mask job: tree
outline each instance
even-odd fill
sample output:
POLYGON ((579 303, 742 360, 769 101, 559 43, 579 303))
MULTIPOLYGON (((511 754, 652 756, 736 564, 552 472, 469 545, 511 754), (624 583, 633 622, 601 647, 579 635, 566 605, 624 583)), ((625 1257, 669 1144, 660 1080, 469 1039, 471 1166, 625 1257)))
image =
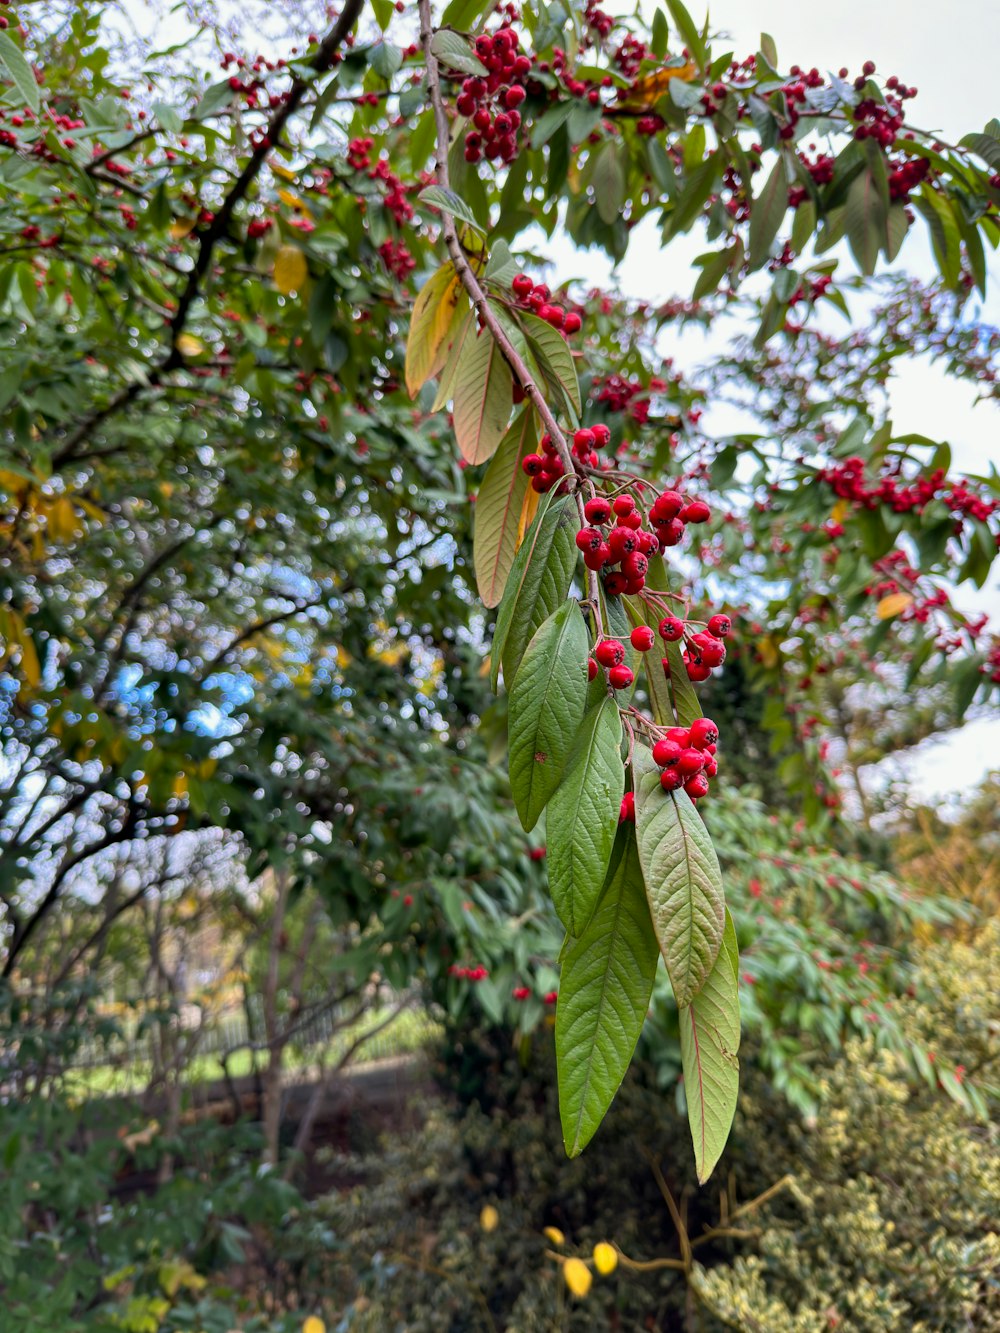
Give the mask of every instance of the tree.
MULTIPOLYGON (((928 575, 986 578, 995 552, 995 485, 936 475, 944 455, 859 415, 805 455, 780 417, 760 440, 731 440, 707 463, 689 390, 659 365, 659 318, 602 295, 581 303, 534 280, 514 254, 532 224, 622 257, 637 222, 655 217, 664 242, 698 227, 707 235, 694 300, 725 300, 768 275, 754 349, 797 336, 817 303, 844 304, 828 249, 843 237, 862 276, 895 257, 918 215, 927 224, 944 284, 958 296, 986 283, 983 242, 996 247, 1000 126, 951 146, 906 125, 907 86, 796 69, 782 76, 771 39, 743 62, 712 54, 708 33, 674 0, 647 31, 584 6, 493 13, 453 0, 438 20, 421 0, 419 43, 395 44, 407 17, 378 0, 371 27, 354 1, 287 61, 219 50, 224 77, 206 88, 189 53, 153 60, 144 86, 122 90, 91 5, 4 32, 0 52, 12 110, 0 132, 8 206, 2 223, 3 473, 6 812, 1 870, 9 976, 80 869, 107 847, 204 825, 238 830, 253 874, 267 867, 322 886, 337 911, 375 931, 390 976, 418 966, 470 980, 478 967, 429 959, 428 938, 384 893, 410 878, 450 886, 440 911, 453 929, 455 888, 480 875, 498 892, 526 850, 507 809, 478 798, 496 783, 474 724, 489 708, 476 665, 494 607, 489 683, 505 682, 513 805, 527 833, 545 812, 549 893, 566 932, 556 1024, 567 1149, 580 1151, 609 1105, 637 1041, 661 954, 679 1005, 688 1100, 701 1178, 721 1152, 736 1099, 737 950, 714 848, 697 807, 722 761, 695 691, 725 659, 729 612, 692 599, 676 552, 688 528, 712 534, 696 554, 736 569, 766 549, 788 580, 778 617, 747 637, 772 681, 791 656, 811 669, 825 642, 807 629, 873 608, 884 636, 920 670, 941 658, 934 639, 912 637, 908 616, 948 614, 894 540, 916 534, 928 575), (823 521, 832 501, 846 536, 860 535, 877 580, 846 549, 835 565, 823 521), (712 529, 711 492, 745 518, 712 529), (452 458, 441 413, 449 403, 462 468, 452 458), (813 157, 802 140, 823 133, 832 151, 813 157)), ((997 682, 997 651, 942 644, 962 707, 997 682)), ((456 928, 461 945, 490 927, 456 928)))

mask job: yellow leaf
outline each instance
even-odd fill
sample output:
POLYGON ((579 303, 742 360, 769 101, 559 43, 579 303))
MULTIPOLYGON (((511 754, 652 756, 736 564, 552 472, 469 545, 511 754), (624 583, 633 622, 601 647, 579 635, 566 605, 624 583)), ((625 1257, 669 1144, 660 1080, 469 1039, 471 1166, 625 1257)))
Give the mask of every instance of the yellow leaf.
POLYGON ((592 1284, 592 1275, 585 1262, 577 1258, 571 1258, 566 1260, 563 1266, 563 1274, 566 1285, 574 1296, 582 1298, 588 1294, 592 1284))
POLYGON ((605 1276, 613 1272, 618 1264, 618 1254, 612 1245, 606 1242, 600 1242, 595 1245, 593 1252, 593 1264, 600 1275, 605 1276))
POLYGON ((308 278, 308 264, 305 256, 299 248, 293 245, 282 245, 276 255, 273 273, 275 284, 280 292, 284 295, 300 291, 308 278))
POLYGON ((189 235, 194 229, 195 223, 195 219, 183 219, 172 222, 169 231, 170 238, 176 240, 182 239, 189 235))
POLYGON ((529 486, 523 499, 516 546, 519 548, 523 541, 525 533, 533 520, 539 504, 539 493, 533 487, 529 486))
POLYGON ((779 658, 779 654, 777 646, 774 641, 770 636, 763 636, 757 643, 757 648, 763 663, 766 668, 770 669, 777 665, 779 658))
POLYGON ((41 682, 41 673, 40 664, 32 633, 26 626, 22 617, 17 612, 9 612, 8 617, 10 646, 18 646, 20 650, 20 668, 25 681, 31 689, 37 689, 41 682))
POLYGON ((451 263, 447 263, 424 284, 415 301, 411 317, 405 360, 405 378, 407 390, 413 398, 428 378, 434 374, 440 351, 451 326, 452 318, 459 303, 462 287, 451 263))
POLYGON ((565 1243, 565 1237, 561 1230, 553 1226, 544 1227, 543 1235, 554 1245, 561 1246, 565 1243))
POLYGON ((338 646, 336 652, 336 658, 338 666, 342 669, 345 669, 351 665, 353 659, 350 653, 342 646, 338 646))
POLYGON ((54 542, 69 543, 78 535, 80 528, 72 501, 65 497, 59 497, 49 505, 46 516, 47 529, 50 537, 54 542))
POLYGON ((326 1333, 326 1326, 324 1321, 320 1318, 314 1315, 310 1315, 304 1321, 302 1327, 302 1333, 326 1333))
POLYGON ((304 200, 292 192, 287 190, 278 190, 278 198, 287 206, 297 210, 303 210, 307 207, 304 200))
POLYGON ((172 787, 172 792, 173 796, 179 798, 185 796, 188 790, 188 784, 187 777, 183 772, 176 774, 172 787))
POLYGON ((211 777, 214 773, 217 767, 217 759, 209 757, 204 760, 197 766, 196 772, 198 779, 205 780, 211 777))
POLYGON ((877 605, 876 613, 879 620, 886 620, 895 617, 912 605, 914 600, 913 596, 908 593, 901 592, 884 596, 877 605))
POLYGON ((293 182, 296 178, 295 172, 280 164, 272 162, 270 166, 272 174, 280 178, 289 182, 293 182))
POLYGON ((831 517, 831 521, 835 523, 842 523, 849 513, 849 503, 844 499, 839 499, 832 510, 831 517))
POLYGON ((675 79, 689 83, 697 73, 696 65, 690 61, 682 66, 661 69, 634 83, 625 93, 622 99, 613 106, 612 110, 624 109, 633 110, 651 110, 659 99, 668 93, 670 83, 675 79))
POLYGON ((499 1223, 499 1215, 497 1209, 491 1205, 485 1205, 481 1211, 479 1220, 481 1228, 488 1233, 494 1231, 497 1227, 499 1223))
POLYGON ((177 338, 176 345, 177 349, 184 357, 194 357, 205 351, 204 344, 195 336, 187 333, 183 333, 177 338))

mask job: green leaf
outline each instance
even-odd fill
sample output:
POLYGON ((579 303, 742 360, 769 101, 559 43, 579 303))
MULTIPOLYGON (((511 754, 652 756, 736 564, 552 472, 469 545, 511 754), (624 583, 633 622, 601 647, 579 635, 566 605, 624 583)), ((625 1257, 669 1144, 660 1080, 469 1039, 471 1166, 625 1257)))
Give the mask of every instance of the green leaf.
POLYGON ((960 141, 960 146, 969 149, 985 161, 994 172, 1000 171, 1000 141, 988 134, 976 133, 971 133, 964 136, 960 141))
MULTIPOLYGON (((660 657, 653 651, 647 654, 646 673, 656 720, 661 725, 690 726, 692 722, 703 714, 695 687, 688 676, 680 643, 665 643, 660 657), (662 668, 662 657, 666 657, 670 667, 669 678, 662 668)), ((670 592, 670 582, 665 561, 661 555, 653 555, 649 561, 646 583, 651 591, 670 592)), ((644 604, 647 624, 656 631, 660 617, 659 612, 648 604, 644 604)))
POLYGON ((870 276, 874 273, 880 249, 886 236, 887 217, 878 184, 872 171, 868 169, 861 172, 852 182, 848 190, 845 213, 847 241, 858 267, 864 275, 870 276))
POLYGON ((689 1005, 706 981, 718 956, 724 929, 724 897, 719 862, 707 830, 689 797, 682 791, 665 793, 660 784, 660 773, 649 750, 637 744, 632 757, 639 853, 654 927, 678 1006, 689 1005))
POLYGON ((622 725, 616 700, 607 696, 584 720, 562 782, 549 803, 546 816, 546 836, 550 894, 560 920, 574 938, 582 936, 596 908, 605 879, 618 824, 625 779, 621 750, 622 725))
POLYGON ((667 0, 670 13, 675 27, 680 34, 690 54, 700 69, 704 68, 706 57, 705 47, 701 35, 690 14, 680 0, 667 0))
POLYGON ((564 956, 561 967, 555 1032, 560 1112, 566 1155, 576 1157, 595 1134, 628 1069, 646 1016, 656 972, 658 951, 646 901, 633 824, 625 823, 619 827, 607 879, 597 909, 582 936, 571 943, 564 956))
MULTIPOLYGON (((714 154, 692 172, 672 211, 668 216, 665 231, 666 239, 688 230, 701 213, 703 207, 714 188, 719 167, 719 154, 714 154)), ((687 87, 690 85, 681 85, 678 80, 671 80, 671 90, 677 86, 687 87)))
POLYGON ((780 228, 788 207, 788 188, 783 157, 779 157, 760 193, 752 202, 749 237, 749 255, 751 272, 763 267, 770 256, 771 248, 780 228))
POLYGON ((392 43, 385 40, 380 40, 373 45, 368 54, 369 64, 381 78, 389 82, 402 66, 403 57, 401 49, 392 43))
POLYGON ((182 130, 184 121, 182 116, 176 109, 161 101, 153 101, 151 108, 158 124, 169 133, 178 133, 182 130))
POLYGON ((236 96, 227 79, 209 86, 191 113, 192 119, 201 120, 216 114, 231 103, 236 96))
POLYGON ((722 944, 716 962, 702 988, 690 1005, 680 1007, 678 1015, 685 1094, 699 1184, 706 1182, 718 1161, 727 1141, 738 1099, 740 1022, 738 986, 738 949, 734 925, 727 909, 722 944))
POLYGON ((723 277, 729 269, 732 253, 731 247, 724 247, 718 250, 698 257, 694 263, 702 269, 692 294, 692 300, 696 301, 716 292, 723 277))
POLYGON ((491 653, 491 681, 495 691, 502 660, 505 681, 509 690, 526 647, 540 625, 566 598, 576 563, 577 551, 575 544, 575 512, 564 499, 541 507, 517 552, 499 608, 491 653))
POLYGON ((27 105, 37 114, 40 107, 40 94, 32 69, 22 52, 6 31, 0 31, 0 65, 7 73, 27 105))
POLYGON ((431 42, 431 51, 441 63, 450 69, 472 76, 483 76, 485 67, 472 50, 470 43, 456 32, 440 30, 435 33, 431 42))
POLYGON ((509 772, 514 803, 525 831, 531 831, 559 784, 575 742, 583 715, 588 681, 588 632, 577 602, 571 599, 563 603, 538 629, 527 647, 509 694, 509 772))
POLYGON ((521 511, 529 481, 521 466, 522 458, 534 449, 537 442, 537 433, 532 412, 526 409, 510 428, 490 463, 479 489, 476 501, 473 552, 478 592, 485 606, 492 608, 499 605, 515 555, 521 511))
POLYGON ((626 177, 619 147, 615 141, 609 141, 597 158, 591 179, 595 194, 598 215, 607 225, 611 225, 619 215, 625 199, 626 185, 626 177))
POLYGON ((961 269, 960 234, 955 214, 950 200, 925 182, 919 197, 914 197, 913 202, 927 222, 931 236, 933 250, 943 278, 950 287, 956 287, 961 269))
POLYGON ((475 465, 485 462, 492 457, 507 429, 512 407, 512 375, 497 342, 487 330, 482 330, 475 336, 467 339, 460 358, 452 391, 454 429, 460 452, 469 464, 475 465))
POLYGON ((422 190, 417 200, 461 220, 482 234, 486 234, 486 229, 481 225, 468 205, 455 193, 436 185, 431 185, 422 190))
POLYGON ((530 312, 519 312, 519 318, 545 377, 563 395, 569 411, 576 412, 577 418, 583 409, 578 377, 573 358, 565 338, 550 325, 530 312))
POLYGON ((900 250, 909 226, 906 209, 902 203, 897 201, 891 204, 887 214, 886 223, 886 236, 884 250, 887 259, 890 263, 894 261, 900 250))

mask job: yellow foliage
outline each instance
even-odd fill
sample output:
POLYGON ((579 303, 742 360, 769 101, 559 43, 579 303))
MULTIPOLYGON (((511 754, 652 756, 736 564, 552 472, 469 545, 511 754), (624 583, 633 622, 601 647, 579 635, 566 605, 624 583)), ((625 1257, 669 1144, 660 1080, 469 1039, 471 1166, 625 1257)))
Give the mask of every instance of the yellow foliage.
POLYGON ((281 246, 275 258, 273 273, 275 284, 280 292, 285 295, 301 291, 308 277, 308 265, 305 255, 297 246, 285 244, 281 246))
POLYGON ((913 596, 907 593, 901 592, 884 596, 877 605, 876 613, 879 620, 885 620, 895 617, 908 608, 914 601, 913 596))
POLYGON ((534 518, 539 504, 539 493, 529 486, 526 491, 522 503, 522 507, 519 522, 516 547, 520 547, 526 532, 534 518))
POLYGON ((595 1246, 593 1252, 593 1261, 597 1272, 603 1276, 609 1275, 615 1270, 618 1264, 618 1254, 612 1245, 606 1242, 598 1242, 595 1246))
POLYGON ((481 1228, 488 1233, 494 1231, 497 1227, 499 1223, 499 1215, 497 1209, 491 1205, 485 1205, 481 1211, 479 1220, 481 1228))
POLYGON ((563 1276, 567 1287, 574 1296, 581 1298, 587 1295, 592 1285, 592 1273, 584 1261, 577 1258, 571 1258, 566 1260, 563 1266, 563 1276))
POLYGON ((559 1229, 553 1226, 549 1226, 544 1229, 543 1233, 552 1244, 559 1246, 565 1245, 565 1237, 563 1232, 559 1229))
POLYGON ((196 336, 186 333, 182 333, 177 339, 176 345, 179 352, 186 357, 194 357, 204 352, 205 348, 203 343, 196 336))
POLYGON ((697 71, 694 63, 690 61, 681 66, 663 68, 636 82, 626 91, 623 99, 616 103, 614 109, 643 110, 652 110, 658 100, 669 93, 669 84, 676 79, 682 82, 690 82, 695 76, 697 71))

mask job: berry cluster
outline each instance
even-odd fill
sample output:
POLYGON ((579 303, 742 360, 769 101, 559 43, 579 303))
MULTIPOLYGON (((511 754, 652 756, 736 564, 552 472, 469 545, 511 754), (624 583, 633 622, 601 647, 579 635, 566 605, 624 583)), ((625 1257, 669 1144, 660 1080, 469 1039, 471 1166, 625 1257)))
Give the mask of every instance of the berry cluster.
POLYGON ((716 776, 718 769, 716 754, 719 732, 715 722, 700 716, 689 727, 672 727, 667 729, 662 737, 655 742, 652 751, 654 761, 661 770, 661 785, 664 791, 671 792, 682 788, 694 801, 708 794, 711 779, 716 776))
POLYGON ((918 478, 911 484, 905 484, 896 477, 886 476, 873 485, 865 479, 864 460, 859 456, 852 456, 841 462, 819 471, 816 478, 826 483, 840 499, 849 500, 871 510, 885 503, 896 513, 921 512, 934 498, 941 498, 957 519, 965 515, 985 523, 1000 506, 1000 502, 983 499, 972 491, 965 480, 950 480, 943 469, 937 469, 928 476, 918 478))
POLYGON ((475 41, 475 53, 485 70, 485 77, 471 76, 464 79, 456 105, 458 112, 471 120, 473 128, 466 134, 464 153, 467 162, 477 163, 484 157, 510 164, 517 155, 521 114, 519 109, 527 94, 521 81, 531 68, 531 58, 518 52, 518 36, 512 28, 504 26, 494 34, 481 34, 475 41))
POLYGON ((536 313, 539 317, 565 335, 577 333, 582 325, 582 319, 578 311, 567 311, 560 305, 551 301, 552 294, 550 288, 544 284, 535 284, 527 274, 519 274, 513 279, 512 286, 513 294, 520 305, 536 313))
POLYGON ((470 967, 455 964, 451 964, 448 969, 448 975, 473 982, 477 982, 487 978, 489 974, 488 969, 482 964, 470 967))
MULTIPOLYGON (((729 616, 719 613, 711 617, 703 630, 690 632, 688 623, 673 615, 664 617, 659 623, 658 631, 662 639, 668 643, 684 641, 683 661, 690 681, 697 683, 708 679, 712 670, 723 665, 726 658, 725 638, 731 633, 732 623, 729 616)), ((669 659, 663 658, 664 671, 669 675, 669 659)))
POLYGON ((524 472, 531 480, 532 487, 536 492, 543 493, 548 492, 563 479, 565 468, 550 435, 546 433, 540 441, 541 453, 528 454, 523 458, 521 466, 524 472))

